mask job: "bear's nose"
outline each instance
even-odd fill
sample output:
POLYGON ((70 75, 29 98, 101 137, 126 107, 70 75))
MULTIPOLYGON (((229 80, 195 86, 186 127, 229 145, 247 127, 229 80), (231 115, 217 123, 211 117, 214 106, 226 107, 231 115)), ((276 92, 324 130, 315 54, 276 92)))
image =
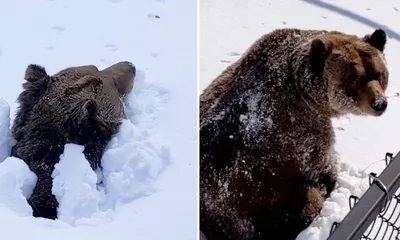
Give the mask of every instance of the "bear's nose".
POLYGON ((386 110, 387 106, 387 100, 385 99, 378 99, 374 101, 373 102, 371 105, 372 109, 378 113, 379 115, 383 113, 386 110))
POLYGON ((133 74, 136 75, 136 69, 133 63, 129 62, 127 62, 128 64, 132 69, 133 74))

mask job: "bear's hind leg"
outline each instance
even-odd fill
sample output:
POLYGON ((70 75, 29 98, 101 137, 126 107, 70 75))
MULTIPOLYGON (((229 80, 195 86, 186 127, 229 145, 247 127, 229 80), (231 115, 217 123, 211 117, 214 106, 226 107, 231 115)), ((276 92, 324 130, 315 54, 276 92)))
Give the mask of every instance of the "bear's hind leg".
POLYGON ((301 198, 295 200, 297 202, 283 208, 282 212, 277 212, 273 215, 280 217, 276 217, 268 218, 264 224, 265 228, 260 227, 261 230, 260 239, 268 239, 291 240, 295 240, 299 233, 308 227, 312 222, 319 214, 324 200, 321 193, 318 188, 306 186, 304 194, 301 198))

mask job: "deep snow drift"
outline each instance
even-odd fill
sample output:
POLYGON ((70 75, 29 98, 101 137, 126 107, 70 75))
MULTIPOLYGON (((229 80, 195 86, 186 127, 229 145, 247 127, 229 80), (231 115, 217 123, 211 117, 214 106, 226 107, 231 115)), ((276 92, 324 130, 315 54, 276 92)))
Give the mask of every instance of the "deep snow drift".
MULTIPOLYGON (((377 3, 373 1, 331 1, 324 7, 320 7, 315 3, 321 1, 278 1, 247 0, 201 0, 200 5, 200 92, 230 64, 237 60, 244 51, 260 36, 277 28, 319 29, 336 30, 361 36, 371 33, 377 28, 384 28, 388 36, 388 42, 385 52, 390 73, 389 78, 388 96, 396 95, 400 90, 398 78, 400 74, 399 69, 396 65, 400 48, 400 27, 397 23, 400 19, 400 3, 391 1, 377 3)), ((331 198, 326 201, 320 215, 311 226, 300 234, 297 240, 325 240, 328 235, 333 222, 342 220, 349 210, 348 199, 350 195, 361 196, 368 187, 368 173, 372 171, 379 173, 385 165, 383 160, 386 152, 397 153, 400 149, 397 138, 400 133, 400 128, 398 124, 399 115, 400 99, 393 96, 389 101, 387 112, 379 118, 350 116, 334 121, 336 133, 336 149, 340 156, 340 173, 337 188, 332 194, 331 198)))
POLYGON ((54 0, 34 2, 26 1, 19 2, 0 0, 0 28, 3 34, 0 40, 0 139, 0 214, 1 238, 8 239, 137 239, 196 239, 197 228, 197 84, 196 80, 197 54, 197 4, 195 0, 109 1, 62 1, 54 0), (127 118, 108 146, 102 160, 103 172, 93 172, 82 154, 83 147, 73 144, 67 144, 53 173, 53 192, 60 204, 58 221, 31 218, 32 211, 26 200, 33 190, 36 178, 23 161, 9 156, 12 140, 9 131, 17 106, 15 101, 21 90, 25 68, 32 63, 44 65, 50 75, 66 67, 91 64, 103 69, 116 62, 125 60, 134 63, 138 71, 132 92, 126 96, 124 101, 127 118))

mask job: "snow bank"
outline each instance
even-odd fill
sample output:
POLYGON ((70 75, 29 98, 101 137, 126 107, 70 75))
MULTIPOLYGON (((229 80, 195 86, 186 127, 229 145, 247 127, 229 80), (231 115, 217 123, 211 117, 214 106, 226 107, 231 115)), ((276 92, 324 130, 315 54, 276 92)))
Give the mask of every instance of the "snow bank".
POLYGON ((12 145, 10 129, 10 107, 8 103, 2 98, 0 98, 0 162, 1 162, 10 155, 11 147, 12 145))
POLYGON ((97 191, 97 184, 99 179, 96 173, 91 168, 88 162, 85 158, 83 154, 84 147, 73 144, 66 144, 64 152, 60 157, 60 162, 56 165, 52 175, 53 179, 53 186, 52 191, 59 203, 58 214, 58 219, 72 225, 79 225, 79 220, 95 217, 96 213, 99 212, 99 205, 104 197, 104 191, 97 191))
POLYGON ((0 165, 0 205, 7 207, 12 210, 19 215, 24 216, 32 216, 32 211, 31 207, 27 204, 26 200, 32 193, 37 179, 35 174, 30 171, 28 167, 23 160, 17 158, 11 157, 7 157, 0 165))
POLYGON ((323 207, 319 215, 307 229, 300 233, 296 240, 325 240, 329 235, 333 222, 340 222, 350 210, 349 201, 349 197, 352 195, 359 197, 369 188, 368 175, 369 172, 362 170, 358 170, 346 163, 339 163, 339 170, 338 183, 335 190, 332 193, 330 197, 324 202, 323 207))

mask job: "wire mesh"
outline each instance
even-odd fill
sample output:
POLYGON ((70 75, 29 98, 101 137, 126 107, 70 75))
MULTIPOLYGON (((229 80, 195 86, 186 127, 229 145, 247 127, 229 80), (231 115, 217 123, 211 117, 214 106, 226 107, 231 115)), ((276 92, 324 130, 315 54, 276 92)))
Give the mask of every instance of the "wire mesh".
POLYGON ((373 240, 395 240, 399 239, 400 235, 400 201, 399 192, 395 192, 397 193, 392 197, 390 201, 387 205, 385 210, 379 214, 360 239, 373 240))
MULTIPOLYGON (((358 223, 354 228, 361 228, 366 225, 369 224, 368 228, 364 232, 358 239, 367 240, 400 240, 400 189, 398 188, 392 197, 379 179, 375 173, 370 173, 370 186, 373 184, 379 184, 383 192, 384 190, 387 197, 382 199, 382 204, 378 204, 373 207, 377 208, 383 204, 384 208, 380 210, 375 219, 371 223, 367 222, 366 217, 362 216, 359 218, 366 221, 358 223)), ((352 211, 354 207, 360 199, 355 196, 351 196, 349 199, 350 212, 346 215, 348 216, 355 213, 352 211)), ((393 160, 393 154, 387 152, 385 159, 386 165, 386 169, 393 160)), ((331 229, 331 234, 339 228, 341 227, 339 222, 334 222, 331 229)), ((341 236, 345 239, 351 239, 347 236, 341 236)), ((368 209, 365 209, 365 215, 366 215, 368 209)), ((400 173, 400 168, 396 170, 400 173)), ((395 178, 391 181, 397 181, 395 178)))

